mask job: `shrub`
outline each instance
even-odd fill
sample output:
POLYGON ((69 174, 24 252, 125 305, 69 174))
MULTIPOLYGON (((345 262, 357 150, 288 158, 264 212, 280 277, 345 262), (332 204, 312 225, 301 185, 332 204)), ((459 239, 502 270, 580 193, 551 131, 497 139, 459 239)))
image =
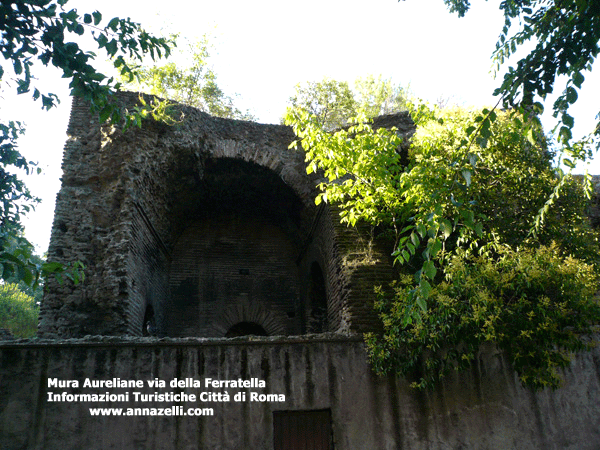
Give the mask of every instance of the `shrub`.
POLYGON ((367 335, 367 341, 373 366, 379 373, 396 372, 417 377, 413 387, 429 388, 454 369, 465 369, 474 360, 482 344, 489 342, 504 350, 523 383, 535 389, 546 387, 557 388, 561 382, 557 370, 570 365, 570 353, 588 348, 589 341, 582 339, 582 334, 591 333, 593 324, 600 322, 600 308, 596 296, 599 278, 593 266, 570 256, 562 256, 556 244, 535 249, 513 250, 506 246, 498 249, 498 254, 493 257, 465 257, 457 255, 450 259, 445 271, 446 279, 435 286, 432 290, 427 312, 422 315, 422 320, 409 326, 402 326, 409 291, 414 283, 410 277, 402 277, 395 287, 395 295, 390 298, 381 294, 376 305, 385 326, 385 336, 367 335))
POLYGON ((26 338, 34 336, 37 331, 39 309, 33 298, 19 290, 18 284, 8 283, 4 284, 0 284, 0 328, 7 328, 13 335, 26 338))

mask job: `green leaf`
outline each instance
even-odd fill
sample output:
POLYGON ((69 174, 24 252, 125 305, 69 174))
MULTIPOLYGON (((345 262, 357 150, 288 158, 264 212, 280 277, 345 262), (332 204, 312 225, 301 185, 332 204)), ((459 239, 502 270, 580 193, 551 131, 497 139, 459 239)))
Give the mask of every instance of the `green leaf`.
POLYGON ((416 233, 412 232, 414 233, 411 233, 410 238, 415 247, 418 247, 420 244, 420 240, 416 233))
POLYGON ((572 128, 574 125, 574 121, 573 117, 566 113, 563 113, 562 117, 562 121, 567 127, 572 128))
POLYGON ((433 261, 429 260, 425 261, 423 265, 422 272, 423 273, 431 280, 435 278, 437 271, 437 270, 433 261))
POLYGON ((477 154, 471 153, 468 157, 470 165, 474 167, 476 167, 478 157, 477 154))
POLYGON ((105 48, 107 52, 111 57, 115 55, 117 53, 118 49, 118 44, 116 40, 112 38, 112 40, 106 43, 105 48))
POLYGON ((113 17, 109 22, 106 27, 107 28, 112 30, 115 31, 117 30, 117 27, 120 22, 120 19, 117 17, 113 17))
POLYGON ((23 69, 23 67, 20 60, 18 59, 14 59, 13 62, 13 67, 15 74, 19 75, 22 73, 23 69))
POLYGON ((572 133, 570 128, 566 126, 564 126, 560 128, 559 135, 561 142, 566 143, 571 139, 572 139, 572 133))
POLYGON ((421 238, 425 238, 427 231, 425 226, 423 223, 419 223, 416 228, 416 229, 418 233, 421 238))
POLYGON ((435 239, 431 245, 429 254, 431 258, 435 258, 443 246, 442 241, 438 240, 440 239, 435 239))
POLYGON ((575 72, 573 75, 573 82, 577 88, 581 88, 583 83, 585 79, 581 72, 575 72))
POLYGON ((430 297, 431 287, 430 283, 425 279, 421 277, 419 283, 420 293, 421 291, 422 298, 426 299, 430 297))
POLYGON ((578 97, 577 91, 572 87, 567 87, 566 92, 566 100, 570 103, 574 103, 577 101, 578 97))
POLYGON ((444 240, 447 240, 450 236, 453 230, 453 227, 450 221, 446 219, 442 219, 440 223, 440 230, 443 234, 444 240))
POLYGON ((471 184, 471 171, 467 169, 463 169, 461 173, 466 182, 467 187, 469 187, 471 184))
POLYGON ((488 139, 484 137, 478 136, 475 141, 478 146, 482 148, 486 148, 488 144, 488 139))

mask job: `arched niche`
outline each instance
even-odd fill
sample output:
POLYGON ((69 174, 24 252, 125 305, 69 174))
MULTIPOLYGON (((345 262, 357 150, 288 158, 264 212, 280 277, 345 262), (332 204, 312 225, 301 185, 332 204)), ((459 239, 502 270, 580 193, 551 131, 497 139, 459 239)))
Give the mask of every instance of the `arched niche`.
POLYGON ((168 271, 168 298, 159 306, 163 319, 161 334, 176 337, 196 336, 211 337, 223 337, 229 332, 222 318, 234 316, 236 321, 254 323, 273 334, 300 334, 305 327, 302 313, 303 295, 300 256, 308 233, 307 220, 303 221, 303 205, 289 186, 274 171, 249 162, 228 158, 217 158, 203 161, 201 178, 194 179, 191 173, 180 178, 182 184, 173 186, 172 226, 173 242, 168 271))
POLYGON ((320 333, 328 331, 328 306, 325 280, 323 272, 319 264, 316 261, 311 264, 310 269, 308 288, 308 298, 306 310, 307 314, 306 326, 309 333, 320 333))

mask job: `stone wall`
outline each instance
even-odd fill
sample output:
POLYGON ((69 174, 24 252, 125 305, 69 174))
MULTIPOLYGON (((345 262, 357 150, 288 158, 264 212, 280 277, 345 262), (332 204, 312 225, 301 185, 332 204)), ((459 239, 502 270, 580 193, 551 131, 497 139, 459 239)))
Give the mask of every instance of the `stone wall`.
POLYGON ((565 374, 566 382, 562 389, 535 394, 521 387, 502 355, 492 351, 482 352, 472 371, 450 379, 434 392, 422 393, 410 389, 405 380, 376 377, 368 367, 361 339, 329 335, 305 337, 215 340, 199 339, 172 340, 104 338, 77 340, 0 343, 0 449, 76 450, 139 449, 273 449, 273 415, 282 411, 329 411, 331 418, 330 432, 336 450, 449 449, 597 449, 600 438, 598 419, 600 415, 600 349, 580 355, 565 374), (285 401, 176 403, 186 409, 190 407, 213 408, 214 416, 180 417, 90 417, 89 407, 171 407, 174 403, 86 403, 48 402, 48 393, 119 393, 137 391, 146 393, 176 391, 190 393, 227 391, 232 397, 239 389, 200 388, 82 389, 84 379, 165 380, 193 378, 204 383, 204 379, 232 380, 257 378, 265 381, 265 388, 246 388, 248 401, 251 392, 285 395, 285 401), (80 388, 48 388, 48 378, 79 380, 80 388))

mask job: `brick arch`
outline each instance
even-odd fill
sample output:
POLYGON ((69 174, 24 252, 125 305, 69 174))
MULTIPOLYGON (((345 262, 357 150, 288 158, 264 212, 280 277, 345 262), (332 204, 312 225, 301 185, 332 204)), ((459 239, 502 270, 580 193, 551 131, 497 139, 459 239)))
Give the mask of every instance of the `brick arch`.
POLYGON ((152 135, 153 140, 152 144, 158 151, 156 157, 168 160, 165 165, 175 168, 181 164, 201 166, 203 158, 226 158, 245 161, 270 170, 280 178, 282 182, 290 187, 306 206, 313 206, 319 176, 315 174, 306 174, 305 154, 300 150, 290 149, 290 144, 297 139, 291 127, 272 124, 263 124, 246 121, 227 119, 211 116, 194 108, 183 105, 176 105, 185 118, 182 123, 172 127, 154 123, 149 125, 158 129, 152 135))
POLYGON ((261 147, 260 143, 225 140, 217 140, 208 153, 213 158, 232 158, 255 164, 263 168, 268 169, 278 176, 284 184, 290 187, 306 206, 312 206, 314 202, 315 187, 316 183, 315 179, 306 174, 306 166, 303 153, 287 149, 289 143, 286 139, 274 148, 269 146, 261 147))
POLYGON ((224 336, 231 327, 241 322, 250 322, 258 324, 266 331, 269 336, 283 335, 285 331, 285 322, 287 318, 284 313, 273 311, 261 302, 257 301, 250 302, 247 298, 241 297, 236 304, 232 305, 225 310, 221 317, 213 326, 213 333, 217 336, 224 336))

